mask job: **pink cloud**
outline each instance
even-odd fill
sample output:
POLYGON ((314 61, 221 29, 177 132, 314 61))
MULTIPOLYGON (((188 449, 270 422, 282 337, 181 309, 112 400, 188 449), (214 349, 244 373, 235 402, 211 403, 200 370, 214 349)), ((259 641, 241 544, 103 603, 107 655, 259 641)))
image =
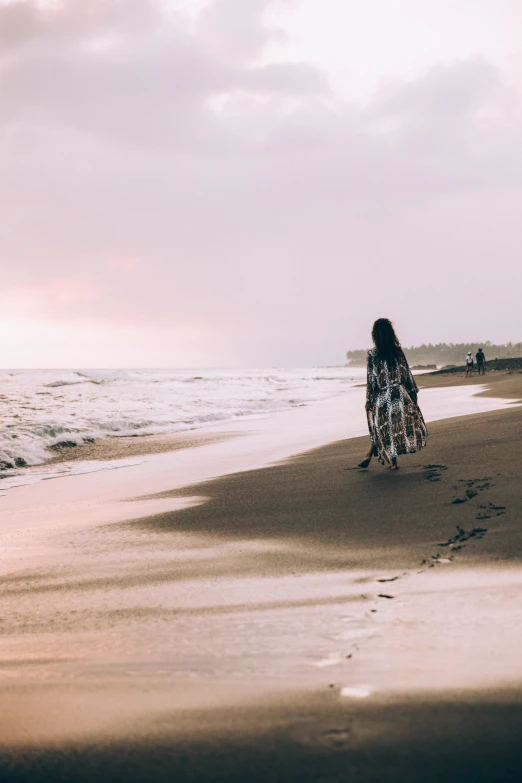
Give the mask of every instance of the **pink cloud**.
MULTIPOLYGON (((386 313, 396 320, 405 342, 469 339, 475 333, 497 341, 520 338, 520 205, 522 196, 521 97, 507 89, 501 73, 483 58, 434 66, 417 78, 387 84, 364 103, 351 103, 332 93, 326 74, 313 63, 264 63, 262 52, 281 35, 267 25, 268 0, 217 0, 190 26, 177 14, 166 13, 161 0, 68 0, 47 5, 17 0, 0 6, 0 253, 3 313, 73 321, 82 329, 89 318, 119 328, 146 326, 148 344, 190 326, 192 356, 212 342, 213 365, 237 356, 242 364, 322 363, 343 361, 345 349, 366 344, 372 318, 386 313), (488 307, 469 307, 463 316, 462 291, 473 301, 482 302, 486 285, 488 307)), ((170 335, 164 362, 173 363, 170 335)))
POLYGON ((16 286, 0 290, 0 307, 3 314, 34 317, 39 316, 52 316, 53 318, 74 317, 86 312, 98 294, 98 289, 93 276, 87 273, 77 273, 67 277, 57 278, 45 284, 24 286, 16 286))

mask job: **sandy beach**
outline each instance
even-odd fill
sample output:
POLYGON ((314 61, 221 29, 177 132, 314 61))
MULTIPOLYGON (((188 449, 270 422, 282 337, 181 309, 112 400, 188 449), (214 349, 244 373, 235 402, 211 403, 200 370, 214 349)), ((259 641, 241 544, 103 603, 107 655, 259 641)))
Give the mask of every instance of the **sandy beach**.
POLYGON ((0 645, 0 783, 519 783, 522 779, 522 268, 520 261, 522 2, 396 0, 0 0, 0 645))
POLYGON ((135 464, 117 463, 122 453, 103 454, 115 468, 11 488, 0 498, 3 532, 0 677, 0 776, 5 781, 223 781, 516 781, 520 775, 522 703, 522 586, 521 551, 522 373, 495 372, 482 379, 427 375, 418 379, 430 433, 427 450, 403 459, 397 475, 374 463, 368 471, 353 470, 367 448, 364 416, 352 417, 362 400, 363 389, 259 423, 220 429, 173 452, 160 438, 157 446, 130 445, 135 464))

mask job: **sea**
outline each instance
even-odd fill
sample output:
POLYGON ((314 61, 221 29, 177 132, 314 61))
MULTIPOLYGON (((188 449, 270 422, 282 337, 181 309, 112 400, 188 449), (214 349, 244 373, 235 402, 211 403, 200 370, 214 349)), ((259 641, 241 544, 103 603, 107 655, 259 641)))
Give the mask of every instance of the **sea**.
POLYGON ((309 405, 341 394, 365 378, 365 368, 349 367, 315 367, 309 368, 243 369, 11 370, 0 370, 0 486, 6 487, 5 479, 16 476, 20 479, 42 476, 42 467, 59 453, 64 463, 74 447, 103 439, 179 433, 194 430, 210 430, 213 426, 268 417, 290 408, 309 405))

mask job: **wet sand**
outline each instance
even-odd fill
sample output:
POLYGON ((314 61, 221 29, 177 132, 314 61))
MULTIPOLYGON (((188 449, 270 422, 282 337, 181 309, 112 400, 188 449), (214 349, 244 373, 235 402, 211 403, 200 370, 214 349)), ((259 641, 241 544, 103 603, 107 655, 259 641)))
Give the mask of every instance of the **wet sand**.
MULTIPOLYGON (((179 449, 194 448, 241 435, 240 429, 245 426, 240 424, 239 428, 233 426, 231 432, 223 431, 223 426, 217 426, 213 432, 195 430, 171 434, 124 437, 110 437, 73 447, 58 449, 54 457, 45 464, 51 465, 74 461, 93 460, 100 461, 117 460, 153 454, 168 453, 179 449)), ((513 387, 513 394, 517 394, 517 382, 509 384, 509 373, 488 372, 488 377, 475 375, 468 379, 449 374, 440 376, 422 375, 417 376, 417 381, 421 388, 437 388, 480 385, 489 382, 493 387, 481 393, 485 396, 509 397, 513 387), (502 387, 502 393, 497 395, 497 389, 502 387), (498 383, 502 378, 502 384, 498 383)))
MULTIPOLYGON (((352 470, 367 446, 367 437, 332 443, 268 467, 237 473, 153 496, 167 510, 135 518, 134 514, 74 530, 59 527, 48 533, 30 562, 25 548, 17 565, 14 549, 2 574, 0 765, 2 780, 27 780, 340 781, 510 781, 519 780, 522 665, 522 506, 521 502, 522 410, 511 407, 432 423, 427 450, 403 459, 397 475, 374 464, 369 471, 352 470)), ((516 401, 522 397, 522 374, 499 374, 485 380, 494 396, 516 401)), ((441 377, 422 379, 421 385, 438 384, 441 377)))
POLYGON ((520 744, 521 706, 519 693, 486 691, 473 694, 449 693, 433 698, 430 694, 370 703, 339 703, 334 695, 318 694, 289 698, 268 699, 253 706, 238 706, 233 710, 216 708, 212 711, 165 712, 140 733, 117 739, 108 736, 91 744, 73 743, 30 748, 18 753, 0 753, 2 780, 88 783, 97 780, 121 783, 125 781, 178 781, 185 783, 255 782, 351 783, 359 780, 365 783, 438 783, 445 781, 464 783, 514 783, 519 780, 522 755, 520 744))
POLYGON ((225 440, 229 437, 233 437, 232 433, 221 432, 217 433, 200 432, 196 430, 182 433, 129 437, 110 437, 72 447, 58 449, 55 456, 46 463, 46 465, 60 464, 64 462, 96 460, 98 461, 117 460, 153 454, 168 453, 181 449, 194 448, 225 440))

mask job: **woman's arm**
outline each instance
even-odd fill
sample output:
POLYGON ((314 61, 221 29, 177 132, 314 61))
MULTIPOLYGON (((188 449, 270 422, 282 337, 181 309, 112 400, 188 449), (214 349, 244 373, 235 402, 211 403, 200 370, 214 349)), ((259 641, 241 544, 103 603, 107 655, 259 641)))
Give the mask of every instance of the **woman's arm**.
POLYGON ((405 387, 413 401, 417 403, 418 388, 414 378, 410 369, 406 358, 404 354, 402 356, 403 382, 405 387))
POLYGON ((369 351, 367 357, 367 375, 366 398, 366 411, 370 410, 374 405, 377 391, 376 386, 376 382, 373 365, 373 355, 371 351, 369 351))

